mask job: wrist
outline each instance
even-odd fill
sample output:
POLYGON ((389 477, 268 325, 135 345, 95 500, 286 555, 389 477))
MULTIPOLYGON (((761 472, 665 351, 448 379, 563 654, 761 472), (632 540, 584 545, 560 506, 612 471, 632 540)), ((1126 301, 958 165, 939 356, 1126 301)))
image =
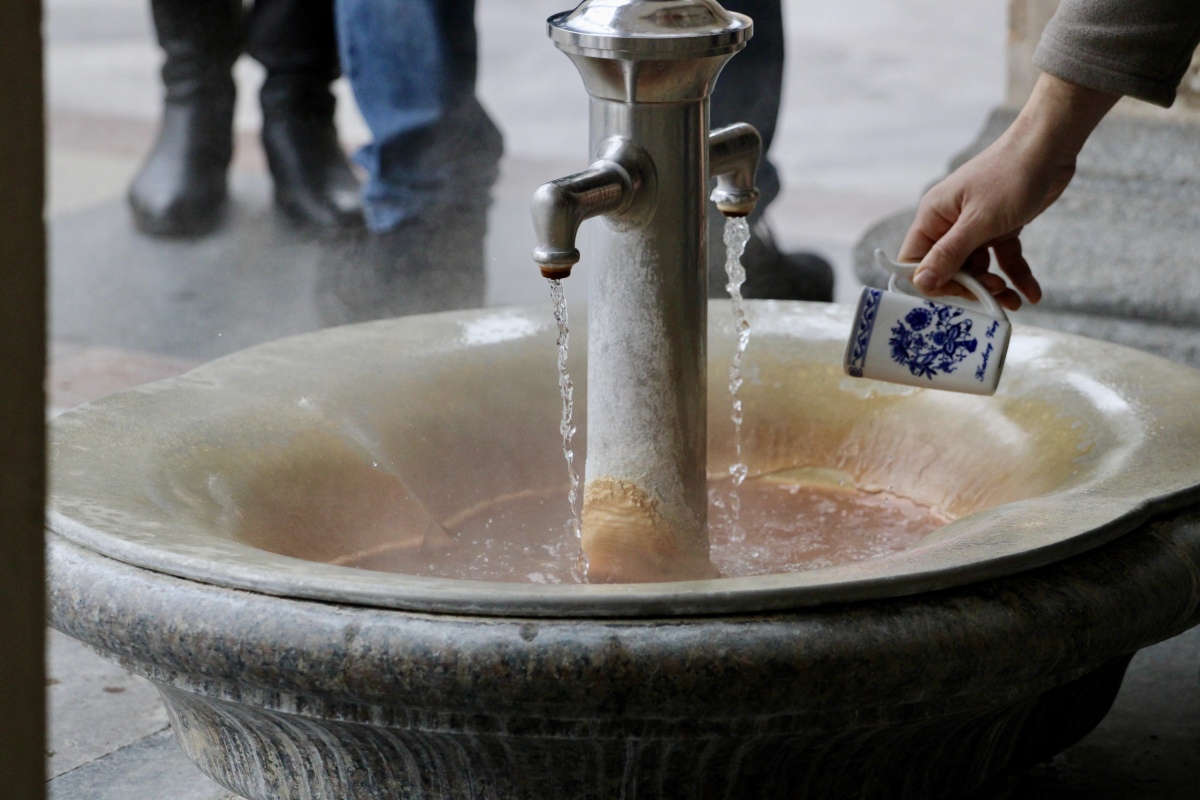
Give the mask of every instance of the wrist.
POLYGON ((1093 130, 1118 100, 1119 96, 1072 83, 1047 73, 1041 73, 1029 98, 1009 130, 1012 135, 1034 147, 1041 158, 1061 164, 1072 164, 1093 130))

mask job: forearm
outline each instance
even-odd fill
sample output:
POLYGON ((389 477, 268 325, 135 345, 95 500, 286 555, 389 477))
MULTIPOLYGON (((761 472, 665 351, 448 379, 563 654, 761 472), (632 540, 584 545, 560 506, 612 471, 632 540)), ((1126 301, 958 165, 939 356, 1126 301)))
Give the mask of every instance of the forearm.
POLYGON ((1021 252, 1018 236, 1022 228, 1058 198, 1074 175, 1076 157, 1091 133, 1120 96, 1074 84, 1044 73, 1037 81, 1033 93, 1013 124, 997 141, 928 191, 901 248, 900 259, 922 261, 913 281, 923 291, 940 291, 964 264, 1010 309, 1019 307, 1020 299, 998 276, 988 275, 988 248, 994 252, 1000 269, 1010 277, 1018 290, 1035 303, 1042 292, 1021 252))

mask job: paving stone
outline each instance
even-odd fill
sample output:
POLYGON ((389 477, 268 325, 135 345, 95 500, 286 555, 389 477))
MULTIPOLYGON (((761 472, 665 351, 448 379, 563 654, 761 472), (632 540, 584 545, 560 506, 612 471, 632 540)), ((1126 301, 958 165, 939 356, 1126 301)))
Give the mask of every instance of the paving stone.
POLYGON ((51 629, 48 633, 48 698, 49 710, 48 775, 54 778, 109 755, 150 735, 167 729, 167 716, 158 693, 149 682, 100 657, 80 643, 51 629))
POLYGON ((87 346, 62 344, 52 347, 47 388, 51 405, 57 408, 70 408, 137 385, 179 375, 197 365, 195 362, 148 353, 98 346, 87 346))
MULTIPOLYGON (((186 361, 204 361, 262 342, 322 327, 315 299, 325 244, 280 220, 271 207, 269 180, 261 173, 233 170, 231 211, 218 230, 201 240, 173 241, 148 237, 133 230, 123 198, 57 216, 51 224, 51 339, 169 356, 186 361)), ((527 199, 546 178, 569 171, 560 161, 538 170, 510 161, 505 182, 493 191, 503 201, 493 204, 485 247, 486 301, 489 305, 544 304, 550 315, 549 290, 530 259, 533 243, 527 199)), ((571 284, 579 301, 586 296, 586 280, 571 284)))
POLYGON ((48 783, 48 800, 240 800, 237 796, 210 780, 186 759, 168 730, 143 739, 108 756, 84 765, 48 783))
POLYGON ((320 246, 274 217, 269 206, 270 181, 258 174, 234 171, 232 185, 234 201, 224 225, 212 235, 198 240, 164 240, 135 233, 123 198, 56 218, 51 226, 51 338, 161 354, 193 360, 205 360, 267 340, 320 327, 312 295, 320 246))

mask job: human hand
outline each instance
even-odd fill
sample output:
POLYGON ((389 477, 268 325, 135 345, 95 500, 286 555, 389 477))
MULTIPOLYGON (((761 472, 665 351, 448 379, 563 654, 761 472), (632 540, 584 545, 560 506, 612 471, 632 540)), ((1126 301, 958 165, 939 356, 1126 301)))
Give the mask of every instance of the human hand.
POLYGON ((1076 157, 1087 137, 1119 97, 1073 84, 1043 73, 1022 113, 997 141, 926 192, 898 255, 899 262, 921 262, 912 282, 926 294, 970 295, 951 279, 961 268, 977 279, 1005 307, 1014 311, 1021 306, 1021 294, 1036 304, 1041 298, 1042 290, 1022 252, 1019 236, 1024 227, 1058 199, 1074 175, 1076 157), (1000 271, 1012 281, 1011 288, 1000 274, 989 271, 993 252, 1000 271))

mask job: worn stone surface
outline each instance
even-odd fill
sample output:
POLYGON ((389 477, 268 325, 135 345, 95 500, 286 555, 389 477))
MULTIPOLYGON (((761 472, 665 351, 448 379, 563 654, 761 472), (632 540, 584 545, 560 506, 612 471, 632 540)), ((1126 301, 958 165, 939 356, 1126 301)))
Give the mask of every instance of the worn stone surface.
POLYGON ((406 786, 465 797, 610 797, 623 790, 643 796, 687 796, 692 786, 713 797, 794 796, 798 774, 809 797, 857 796, 866 787, 878 797, 954 797, 1010 764, 1046 757, 1085 733, 1108 708, 1124 667, 1122 656, 1184 630, 1197 621, 1196 569, 1200 568, 1200 513, 1192 512, 1154 524, 1090 554, 1035 571, 973 587, 904 599, 766 615, 616 621, 447 617, 296 601, 216 588, 131 568, 56 540, 50 553, 54 625, 95 644, 163 685, 182 744, 192 757, 253 800, 278 797, 276 781, 304 779, 328 797, 384 798, 406 786))
MULTIPOLYGON (((1200 128, 1192 123, 1115 119, 1103 122, 1079 157, 1078 174, 1061 199, 1022 233, 1023 250, 1044 288, 1044 300, 1026 317, 1017 319, 1127 344, 1193 364, 1200 364, 1200 271, 1197 267, 1200 237, 1200 128)), ((855 249, 856 271, 865 284, 882 285, 887 281, 870 256, 877 246, 895 254, 916 211, 909 209, 883 219, 865 234, 855 249)), ((1012 111, 996 110, 976 141, 953 161, 952 168, 983 148, 1005 130, 1013 118, 1012 111)))
MULTIPOLYGON (((1090 735, 1055 758, 1000 781, 971 795, 968 800, 1182 800, 1191 796, 1200 770, 1200 682, 1196 673, 1200 662, 1200 627, 1139 652, 1133 659, 1112 710, 1090 735)), ((144 750, 147 759, 161 760, 161 768, 128 772, 114 767, 125 763, 123 754, 107 763, 104 771, 71 773, 48 784, 53 800, 161 800, 175 797, 175 789, 195 784, 213 792, 211 800, 225 800, 228 794, 214 784, 207 784, 196 768, 164 734, 154 734, 155 742, 144 750)), ((108 708, 114 717, 125 713, 127 695, 108 695, 108 708)), ((52 706, 52 713, 70 719, 70 709, 52 706)), ((83 656, 100 658, 77 644, 83 656)))
MULTIPOLYGON (((344 327, 260 346, 142 390, 127 393, 55 419, 52 454, 56 480, 50 513, 53 529, 80 545, 142 567, 233 588, 337 602, 447 613, 553 616, 714 614, 895 596, 999 577, 1089 549, 1126 531, 1200 486, 1200 430, 1193 424, 1200 374, 1132 350, 1046 331, 1030 333, 1009 356, 1007 375, 1012 390, 993 401, 934 392, 885 393, 845 377, 842 364, 852 310, 837 305, 751 301, 746 306, 756 326, 752 355, 745 364, 742 460, 752 476, 808 464, 848 471, 863 488, 881 487, 959 518, 920 546, 865 560, 761 578, 729 578, 711 587, 672 583, 544 586, 509 582, 481 595, 467 582, 347 569, 330 562, 365 548, 390 544, 416 500, 437 520, 511 493, 562 486, 561 438, 547 421, 558 417, 562 402, 552 369, 555 331, 536 310, 473 311, 344 327), (1104 391, 1078 391, 1080 382, 1104 391)), ((734 347, 729 306, 713 301, 708 403, 713 409, 729 403, 724 374, 734 347)), ((710 471, 724 471, 734 459, 733 425, 715 414, 709 437, 710 471)))

